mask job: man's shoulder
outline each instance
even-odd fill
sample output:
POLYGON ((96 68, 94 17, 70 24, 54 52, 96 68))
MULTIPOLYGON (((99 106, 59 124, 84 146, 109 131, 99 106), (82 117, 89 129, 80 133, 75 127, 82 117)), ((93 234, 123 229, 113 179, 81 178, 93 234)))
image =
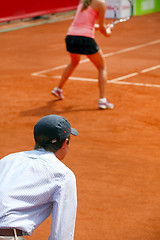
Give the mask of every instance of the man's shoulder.
POLYGON ((1 158, 1 160, 5 159, 14 158, 14 157, 19 155, 23 152, 14 152, 16 153, 11 153, 1 158))
POLYGON ((49 162, 48 163, 52 170, 56 171, 65 176, 66 175, 72 175, 73 173, 71 169, 58 159, 56 157, 49 162))

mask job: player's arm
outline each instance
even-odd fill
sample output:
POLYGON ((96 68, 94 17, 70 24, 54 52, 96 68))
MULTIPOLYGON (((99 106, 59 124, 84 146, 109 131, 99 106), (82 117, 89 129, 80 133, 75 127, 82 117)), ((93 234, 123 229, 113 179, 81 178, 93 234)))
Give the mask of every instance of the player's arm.
POLYGON ((74 174, 71 172, 65 175, 64 179, 61 180, 60 184, 56 193, 53 198, 52 220, 51 230, 51 234, 49 238, 49 240, 73 240, 74 236, 75 223, 76 217, 77 203, 77 199, 76 180, 74 174))
POLYGON ((106 6, 106 2, 104 1, 98 1, 98 6, 99 20, 99 24, 98 28, 101 33, 105 36, 109 36, 111 33, 112 32, 108 33, 110 32, 106 31, 107 27, 105 24, 105 18, 106 6))

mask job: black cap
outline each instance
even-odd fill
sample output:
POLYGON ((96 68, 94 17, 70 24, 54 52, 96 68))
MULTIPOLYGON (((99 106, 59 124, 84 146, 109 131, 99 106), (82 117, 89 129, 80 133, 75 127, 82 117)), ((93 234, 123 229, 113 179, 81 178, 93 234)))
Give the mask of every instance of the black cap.
POLYGON ((72 128, 71 127, 70 123, 64 118, 62 116, 56 115, 48 115, 40 119, 34 127, 34 137, 35 141, 39 143, 50 142, 54 143, 60 140, 64 140, 71 135, 71 134, 76 136, 78 135, 78 131, 76 129, 72 128))

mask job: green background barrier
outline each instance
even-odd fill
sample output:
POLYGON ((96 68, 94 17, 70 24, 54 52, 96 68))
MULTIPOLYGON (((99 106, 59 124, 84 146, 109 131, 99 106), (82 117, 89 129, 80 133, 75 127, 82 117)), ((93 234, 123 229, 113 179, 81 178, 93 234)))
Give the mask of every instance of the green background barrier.
POLYGON ((160 10, 160 0, 133 0, 134 11, 133 9, 134 16, 135 15, 142 15, 151 13, 155 12, 159 12, 160 10))

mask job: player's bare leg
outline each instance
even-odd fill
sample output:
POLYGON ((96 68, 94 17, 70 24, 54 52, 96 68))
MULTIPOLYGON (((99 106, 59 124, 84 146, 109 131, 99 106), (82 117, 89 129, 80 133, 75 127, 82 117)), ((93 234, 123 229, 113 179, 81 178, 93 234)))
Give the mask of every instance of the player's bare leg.
POLYGON ((80 55, 78 54, 74 54, 70 53, 71 62, 68 64, 63 73, 60 81, 58 85, 59 88, 62 89, 65 83, 69 77, 72 73, 79 63, 80 59, 80 55))
POLYGON ((60 81, 58 85, 58 87, 57 87, 52 90, 52 94, 53 94, 57 97, 61 99, 63 99, 64 98, 62 89, 65 83, 69 77, 72 73, 79 63, 80 59, 80 55, 79 54, 75 54, 69 53, 70 55, 71 60, 70 62, 65 69, 61 77, 60 81))
POLYGON ((100 96, 99 103, 99 108, 104 109, 109 108, 113 108, 114 106, 113 104, 108 102, 105 96, 106 96, 105 92, 105 88, 107 77, 107 71, 105 62, 102 51, 101 52, 101 48, 97 53, 91 55, 87 55, 87 56, 90 60, 96 67, 98 70, 99 74, 98 78, 99 90, 99 98, 100 96))
POLYGON ((107 72, 105 63, 102 51, 100 50, 96 53, 91 55, 87 55, 87 56, 90 60, 96 67, 98 69, 99 75, 98 80, 99 88, 99 92, 100 98, 104 98, 105 96, 105 84, 107 77, 107 72))

